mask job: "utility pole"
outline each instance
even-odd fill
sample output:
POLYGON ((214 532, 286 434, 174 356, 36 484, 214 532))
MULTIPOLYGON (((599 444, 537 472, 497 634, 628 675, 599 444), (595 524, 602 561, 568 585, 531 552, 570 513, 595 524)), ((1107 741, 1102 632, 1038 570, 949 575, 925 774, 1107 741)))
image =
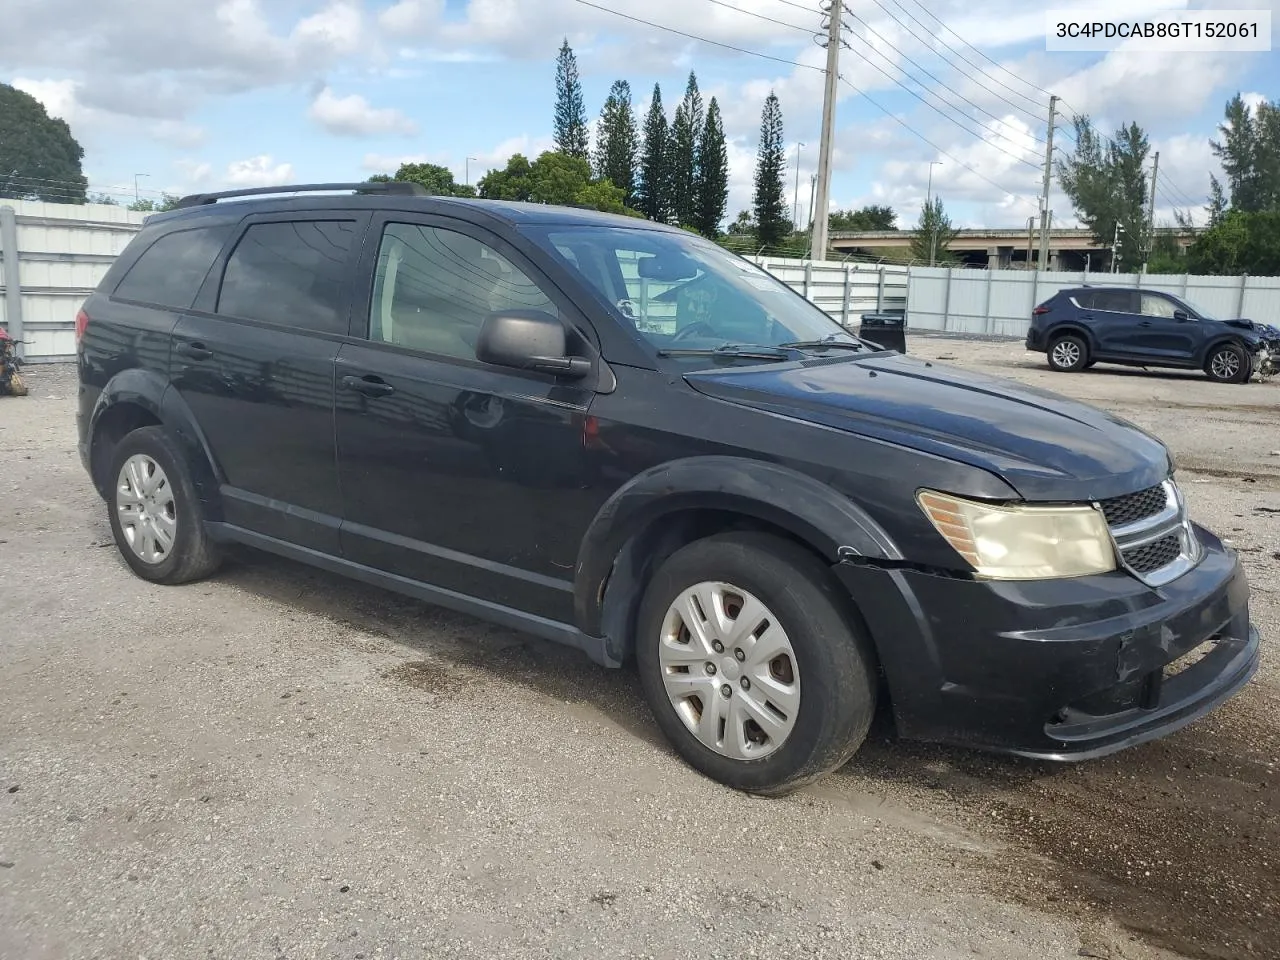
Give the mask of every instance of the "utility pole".
POLYGON ((811 174, 811 190, 810 201, 808 210, 809 216, 808 215, 810 237, 812 240, 812 234, 814 219, 814 198, 816 190, 817 173, 811 174))
POLYGON ((931 189, 932 169, 933 165, 941 165, 941 161, 930 161, 929 166, 926 207, 926 214, 931 225, 930 230, 930 267, 935 266, 936 252, 937 220, 933 215, 931 189))
POLYGON ((1032 269, 1033 261, 1034 236, 1035 216, 1028 217, 1028 245, 1026 262, 1027 266, 1026 269, 1032 269))
POLYGON ((1147 242, 1145 248, 1145 254, 1141 272, 1145 275, 1147 271, 1148 261, 1154 245, 1155 234, 1154 217, 1154 211, 1156 199, 1156 183, 1158 172, 1159 152, 1155 151, 1154 157, 1150 196, 1147 214, 1147 242))
POLYGON ((800 151, 805 144, 797 141, 796 146, 795 171, 795 186, 793 196, 793 230, 799 232, 798 209, 798 198, 800 151))
POLYGON ((842 0, 832 0, 827 14, 829 18, 822 121, 814 213, 814 226, 811 258, 826 260, 828 245, 831 168, 834 133, 836 98, 839 65, 840 35, 842 20, 842 0))
POLYGON ((469 157, 465 157, 465 184, 470 187, 469 164, 472 160, 476 160, 479 158, 469 157))
POLYGON ((1051 94, 1049 106, 1048 127, 1040 213, 1041 223, 1038 269, 1042 271, 1047 270, 1049 234, 1049 202, 1053 154, 1053 144, 1057 103, 1059 98, 1051 94))
POLYGON ((149 177, 150 175, 146 173, 134 173, 135 191, 135 206, 140 205, 139 187, 138 183, 139 177, 149 177))
POLYGON ((1118 252, 1118 240, 1120 233, 1125 231, 1118 221, 1116 222, 1111 249, 1111 273, 1116 274, 1118 270, 1117 256, 1118 252))

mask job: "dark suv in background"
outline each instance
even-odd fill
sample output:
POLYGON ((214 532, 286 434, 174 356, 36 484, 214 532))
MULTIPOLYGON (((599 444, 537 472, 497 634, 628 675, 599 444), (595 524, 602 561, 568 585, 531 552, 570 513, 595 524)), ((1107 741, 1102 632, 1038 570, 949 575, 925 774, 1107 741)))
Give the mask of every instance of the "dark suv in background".
POLYGON ((227 543, 249 545, 576 647, 605 667, 634 663, 657 723, 688 763, 738 789, 780 794, 844 762, 863 741, 878 700, 889 702, 899 734, 1048 758, 1091 757, 1162 735, 1214 709, 1247 682, 1259 661, 1245 578, 1235 552, 1189 518, 1165 446, 1147 434, 1096 409, 1017 384, 909 358, 861 341, 766 271, 689 232, 629 218, 540 205, 421 196, 411 185, 390 183, 199 195, 148 219, 78 316, 79 448, 125 560, 143 579, 172 585, 212 574, 227 543))
POLYGON ((1220 321, 1179 298, 1164 292, 1120 287, 1088 286, 1063 290, 1036 307, 1026 339, 1026 349, 1046 353, 1050 368, 1066 372, 1080 371, 1100 362, 1136 366, 1199 369, 1218 382, 1245 383, 1256 373, 1269 376, 1280 362, 1280 329, 1243 319, 1220 321))

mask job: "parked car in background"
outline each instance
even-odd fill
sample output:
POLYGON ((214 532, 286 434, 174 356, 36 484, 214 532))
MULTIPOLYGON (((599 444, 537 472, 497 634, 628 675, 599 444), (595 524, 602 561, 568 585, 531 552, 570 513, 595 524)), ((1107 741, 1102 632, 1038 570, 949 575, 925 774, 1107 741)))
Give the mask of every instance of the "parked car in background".
POLYGON ((1280 363, 1280 330, 1245 319, 1219 320, 1180 298, 1164 292, 1112 286, 1085 286, 1061 291, 1035 308, 1026 341, 1026 349, 1046 354, 1050 368, 1067 373, 1086 369, 1099 362, 1136 366, 1203 370, 1214 381, 1244 384, 1255 374, 1269 377, 1280 363))
POLYGON ((1006 381, 908 357, 854 337, 820 309, 754 264, 683 230, 625 217, 542 205, 426 196, 401 183, 194 195, 144 224, 77 317, 80 456, 105 505, 120 553, 138 577, 166 585, 211 575, 226 544, 245 544, 576 647, 607 668, 634 664, 657 724, 687 763, 728 786, 781 794, 840 765, 859 747, 885 694, 900 735, 1053 759, 1093 757, 1163 735, 1214 709, 1249 681, 1260 656, 1247 582, 1235 551, 1189 518, 1166 446, 1134 426, 1089 406, 1006 381))

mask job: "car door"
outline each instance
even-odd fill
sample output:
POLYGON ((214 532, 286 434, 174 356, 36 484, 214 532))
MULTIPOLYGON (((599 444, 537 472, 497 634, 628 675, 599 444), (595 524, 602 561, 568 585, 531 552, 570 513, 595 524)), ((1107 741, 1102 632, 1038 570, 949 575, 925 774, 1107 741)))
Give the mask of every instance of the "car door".
POLYGON ((571 302, 510 244, 478 226, 445 217, 407 214, 376 219, 362 269, 368 292, 337 359, 336 435, 343 504, 342 546, 348 560, 564 623, 572 621, 572 579, 580 540, 599 504, 582 490, 591 484, 584 450, 588 408, 594 396, 593 379, 563 382, 552 375, 479 363, 474 348, 480 326, 491 310, 540 310, 558 316, 570 330, 571 351, 583 356, 592 352, 591 333, 571 302))
POLYGON ((173 334, 170 381, 194 414, 222 477, 222 499, 226 522, 266 535, 331 554, 338 554, 341 505, 334 441, 334 366, 339 344, 349 328, 350 284, 369 216, 364 213, 336 211, 261 215, 245 218, 235 239, 212 272, 193 309, 181 318, 173 334))
POLYGON ((1082 317, 1093 332, 1099 354, 1123 358, 1136 356, 1138 350, 1137 340, 1139 317, 1138 312, 1139 304, 1137 292, 1133 290, 1117 289, 1095 289, 1079 296, 1082 307, 1082 317))
POLYGON ((1134 339, 1138 350, 1146 357, 1169 362, 1192 362, 1197 341, 1195 321, 1171 299, 1158 292, 1142 291, 1140 295, 1140 315, 1134 339), (1180 314, 1175 317, 1175 310, 1180 314))

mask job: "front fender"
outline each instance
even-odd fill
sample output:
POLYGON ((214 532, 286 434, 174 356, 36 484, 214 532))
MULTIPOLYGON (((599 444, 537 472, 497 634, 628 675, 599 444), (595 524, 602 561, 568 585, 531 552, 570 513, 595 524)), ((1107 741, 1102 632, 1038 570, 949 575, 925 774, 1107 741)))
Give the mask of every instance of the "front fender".
POLYGON ((816 479, 778 464, 738 457, 712 456, 684 459, 659 465, 639 474, 614 493, 598 511, 581 545, 575 577, 575 614, 580 629, 592 636, 601 636, 606 584, 616 561, 627 543, 662 517, 690 510, 711 510, 737 513, 771 523, 802 539, 833 564, 850 555, 887 560, 902 560, 902 554, 888 534, 857 504, 816 479))

